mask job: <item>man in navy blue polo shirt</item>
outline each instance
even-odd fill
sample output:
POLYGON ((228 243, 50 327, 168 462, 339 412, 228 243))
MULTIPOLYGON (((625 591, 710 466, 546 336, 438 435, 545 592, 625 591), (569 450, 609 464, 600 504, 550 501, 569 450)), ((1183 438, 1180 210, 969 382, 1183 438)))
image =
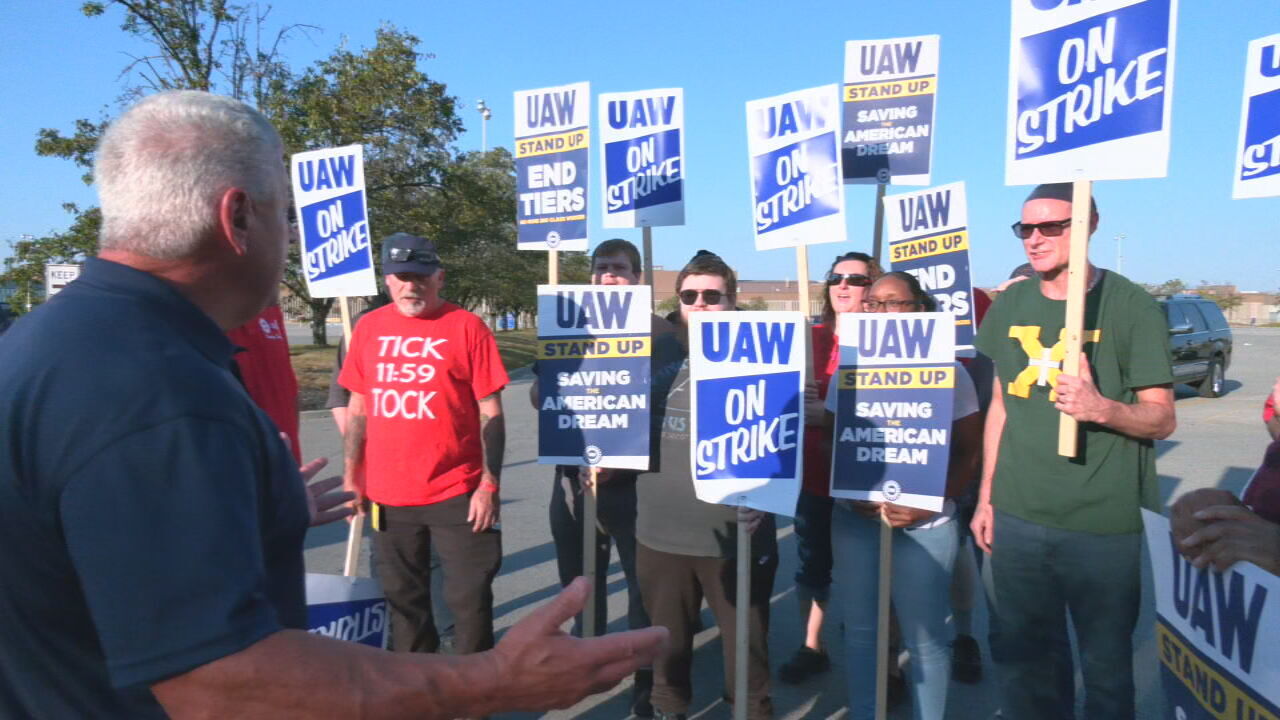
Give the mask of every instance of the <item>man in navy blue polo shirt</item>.
POLYGON ((229 717, 388 715, 456 717, 513 709, 562 707, 612 685, 661 650, 662 632, 628 633, 590 644, 564 635, 557 627, 581 607, 587 588, 577 586, 512 629, 496 650, 463 659, 401 656, 306 633, 302 541, 314 509, 289 450, 266 415, 256 409, 230 371, 234 348, 224 333, 255 316, 277 292, 285 259, 287 191, 280 138, 262 115, 235 100, 186 90, 150 96, 112 123, 97 150, 95 169, 103 216, 99 257, 89 259, 79 280, 0 337, 0 545, 7 555, 0 567, 0 717, 156 717, 201 714, 229 717))

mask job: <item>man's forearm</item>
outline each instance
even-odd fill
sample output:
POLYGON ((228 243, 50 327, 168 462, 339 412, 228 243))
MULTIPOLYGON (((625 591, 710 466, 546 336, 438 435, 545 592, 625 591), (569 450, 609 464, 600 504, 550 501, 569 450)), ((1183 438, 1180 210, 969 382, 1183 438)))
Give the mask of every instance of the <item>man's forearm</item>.
POLYGON ((992 398, 986 417, 982 440, 982 468, 979 492, 979 503, 990 503, 994 475, 1001 438, 1006 419, 1006 413, 999 379, 996 378, 992 398))
POLYGON ((482 410, 480 415, 481 425, 481 438, 485 467, 485 473, 494 483, 499 482, 504 461, 505 451, 505 420, 504 415, 500 413, 495 416, 490 416, 482 410))
POLYGON ((366 440, 367 417, 364 406, 364 399, 361 394, 353 393, 347 408, 343 438, 344 456, 345 460, 344 469, 344 484, 350 489, 358 480, 358 472, 363 462, 366 440))
POLYGON ((1164 389, 1168 394, 1168 400, 1145 400, 1140 396, 1138 402, 1130 404, 1113 401, 1108 414, 1100 424, 1129 437, 1139 439, 1163 439, 1171 435, 1176 427, 1175 413, 1172 402, 1172 389, 1164 389))

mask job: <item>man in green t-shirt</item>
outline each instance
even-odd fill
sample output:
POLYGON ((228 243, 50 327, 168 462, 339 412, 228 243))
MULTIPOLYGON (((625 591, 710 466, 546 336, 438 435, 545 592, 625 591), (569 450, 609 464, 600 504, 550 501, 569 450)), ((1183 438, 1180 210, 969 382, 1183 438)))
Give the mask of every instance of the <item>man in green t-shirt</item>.
MULTIPOLYGON (((1143 290, 1119 275, 1088 265, 1084 361, 1077 376, 1064 371, 1064 324, 1071 236, 1071 184, 1038 185, 1024 203, 1020 222, 1012 225, 1038 278, 1013 285, 998 297, 979 330, 976 347, 995 362, 997 373, 984 434, 984 462, 979 502, 971 527, 978 545, 991 555, 995 605, 1001 630, 992 640, 1006 716, 1017 718, 1071 717, 1071 700, 1059 697, 1052 629, 1062 627, 1068 609, 1079 641, 1087 718, 1134 718, 1131 636, 1139 613, 1141 532, 1140 507, 1155 508, 1158 501, 1153 442, 1171 435, 1175 426, 1167 326, 1157 303, 1143 290), (1072 459, 1057 453, 1059 417, 1065 413, 1080 422, 1078 454, 1072 459)), ((1097 229, 1097 205, 1092 206, 1090 233, 1097 229)))

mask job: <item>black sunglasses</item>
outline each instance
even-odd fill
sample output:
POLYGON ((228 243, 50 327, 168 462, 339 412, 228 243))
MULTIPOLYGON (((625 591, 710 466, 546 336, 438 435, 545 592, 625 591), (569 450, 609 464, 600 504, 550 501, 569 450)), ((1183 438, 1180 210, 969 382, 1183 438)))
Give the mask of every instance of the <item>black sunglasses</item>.
POLYGON ((859 273, 833 273, 828 274, 826 281, 827 286, 838 286, 842 281, 846 281, 850 286, 857 287, 865 287, 872 284, 871 278, 867 275, 859 273))
POLYGON ((1016 222, 1011 226, 1015 235, 1021 239, 1029 239, 1037 229, 1045 237, 1059 237, 1071 224, 1071 219, 1055 221, 1049 221, 1038 223, 1028 223, 1016 222))
POLYGON ((697 301, 700 294, 707 305, 718 305, 725 296, 721 291, 713 289, 701 290, 690 290, 682 290, 679 294, 680 301, 685 305, 694 305, 697 301))
POLYGON ((388 257, 389 261, 398 263, 407 262, 417 262, 427 264, 437 264, 439 261, 439 256, 433 251, 422 249, 396 248, 390 248, 388 251, 388 257))

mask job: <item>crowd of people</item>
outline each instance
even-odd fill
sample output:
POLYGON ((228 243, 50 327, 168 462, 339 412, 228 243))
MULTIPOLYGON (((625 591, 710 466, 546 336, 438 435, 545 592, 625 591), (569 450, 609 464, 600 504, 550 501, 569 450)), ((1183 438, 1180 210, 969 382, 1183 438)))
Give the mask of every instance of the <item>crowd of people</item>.
MULTIPOLYGON (((478 317, 446 300, 446 270, 432 240, 400 232, 383 238, 378 265, 390 302, 361 316, 335 371, 334 406, 346 458, 340 481, 307 484, 324 463, 301 465, 295 380, 272 375, 288 348, 275 298, 289 242, 287 185, 279 136, 260 114, 237 101, 197 92, 165 92, 140 101, 111 126, 98 149, 95 172, 104 211, 101 247, 78 281, 9 331, 0 343, 0 413, 0 538, 16 551, 0 571, 0 714, 7 717, 330 716, 356 714, 453 718, 565 707, 633 676, 632 714, 674 720, 691 711, 693 649, 704 601, 721 632, 725 699, 755 720, 772 718, 769 624, 779 562, 778 524, 773 514, 699 501, 693 489, 687 328, 692 313, 737 310, 737 274, 720 255, 699 251, 675 278, 676 311, 653 319, 651 466, 646 472, 555 467, 548 517, 564 592, 495 639, 492 585, 503 561, 500 504, 506 435, 502 394, 509 381, 493 335, 478 317), (359 512, 371 519, 374 571, 389 602, 392 653, 305 633, 302 544, 307 527, 359 512), (614 545, 626 578, 629 631, 587 639, 560 629, 596 593, 594 627, 605 627, 605 569, 614 545), (596 588, 583 582, 583 498, 589 488, 598 497, 596 588), (431 573, 438 563, 454 625, 453 653, 444 656, 433 612, 431 573), (738 525, 751 533, 749 603, 739 608, 735 593, 738 525), (739 612, 747 613, 747 698, 734 697, 739 612)), ((1013 227, 1029 262, 995 299, 977 298, 977 354, 956 373, 945 503, 937 512, 897 504, 832 499, 829 488, 839 317, 851 313, 936 311, 935 303, 913 274, 884 271, 871 255, 849 251, 830 264, 820 320, 812 326, 812 381, 805 396, 805 472, 794 520, 798 565, 793 590, 802 632, 776 677, 795 684, 830 670, 826 637, 842 626, 844 685, 852 719, 874 718, 880 527, 890 526, 895 637, 911 658, 893 684, 918 720, 944 717, 950 681, 977 682, 983 665, 969 620, 980 585, 990 610, 990 645, 1004 718, 1073 718, 1077 666, 1088 718, 1134 718, 1132 644, 1140 600, 1141 507, 1157 508, 1154 443, 1176 427, 1166 324, 1152 297, 1118 274, 1088 266, 1085 358, 1076 374, 1061 365, 1073 198, 1068 185, 1042 185, 1030 192, 1013 227), (1058 455, 1058 418, 1079 420, 1079 455, 1058 455)), ((1242 498, 1210 489, 1187 495, 1173 507, 1174 534, 1198 567, 1247 560, 1280 572, 1280 439, 1242 498)), ((598 244, 591 258, 592 284, 640 283, 640 253, 617 238, 598 244)))

